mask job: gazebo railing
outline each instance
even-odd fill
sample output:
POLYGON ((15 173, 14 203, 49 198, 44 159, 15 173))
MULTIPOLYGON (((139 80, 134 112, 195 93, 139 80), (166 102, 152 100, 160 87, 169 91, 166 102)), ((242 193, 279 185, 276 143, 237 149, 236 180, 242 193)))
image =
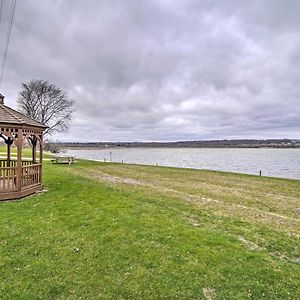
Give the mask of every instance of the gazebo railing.
POLYGON ((41 175, 41 164, 34 164, 32 165, 26 165, 22 166, 22 173, 21 186, 22 188, 25 187, 33 185, 38 184, 42 181, 40 181, 41 175))
MULTIPOLYGON (((17 165, 17 160, 13 159, 10 160, 8 164, 8 161, 5 159, 0 159, 0 168, 7 167, 16 167, 17 165)), ((31 160, 22 160, 22 166, 26 166, 31 165, 33 164, 31 160)))
MULTIPOLYGON (((9 192, 13 192, 18 191, 17 174, 17 160, 12 160, 8 162, 7 160, 0 160, 0 192, 6 193, 9 192)), ((41 183, 41 173, 42 165, 39 163, 32 163, 32 161, 24 160, 22 161, 21 176, 21 190, 28 187, 36 185, 41 183)))
POLYGON ((0 191, 5 193, 17 191, 16 176, 16 167, 2 167, 1 165, 0 170, 0 191))
POLYGON ((15 167, 17 162, 16 160, 10 160, 9 164, 8 161, 3 159, 0 159, 0 168, 15 167))

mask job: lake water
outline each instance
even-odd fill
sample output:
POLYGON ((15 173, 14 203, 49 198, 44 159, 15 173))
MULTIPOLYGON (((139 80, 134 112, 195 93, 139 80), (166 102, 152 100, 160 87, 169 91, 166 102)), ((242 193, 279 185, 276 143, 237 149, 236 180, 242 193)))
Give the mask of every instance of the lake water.
POLYGON ((108 161, 138 164, 167 166, 200 169, 225 171, 258 175, 261 169, 262 175, 269 176, 287 178, 300 179, 300 149, 283 149, 261 148, 249 149, 245 148, 241 149, 207 148, 109 148, 98 150, 67 150, 65 154, 81 158, 101 161, 105 160, 108 161))

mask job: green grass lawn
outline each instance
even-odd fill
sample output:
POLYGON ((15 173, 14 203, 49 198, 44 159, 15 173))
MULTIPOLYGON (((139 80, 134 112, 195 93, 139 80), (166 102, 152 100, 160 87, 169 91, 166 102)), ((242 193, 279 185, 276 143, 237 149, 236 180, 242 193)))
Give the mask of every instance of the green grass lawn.
MULTIPOLYGON (((31 158, 32 156, 32 152, 31 148, 26 147, 24 148, 23 149, 22 154, 23 158, 31 158)), ((7 150, 6 146, 1 146, 0 144, 0 157, 4 157, 5 158, 7 154, 7 150)), ((15 145, 13 145, 11 149, 11 157, 12 159, 16 159, 17 155, 17 149, 15 145)), ((53 157, 53 154, 52 154, 48 152, 44 152, 43 155, 43 156, 45 159, 49 159, 53 157)), ((37 149, 37 158, 39 158, 39 149, 37 149)))
POLYGON ((215 172, 169 168, 80 161, 72 165, 53 165, 45 163, 44 182, 48 192, 17 201, 0 203, 0 299, 244 299, 300 299, 300 181, 215 172))

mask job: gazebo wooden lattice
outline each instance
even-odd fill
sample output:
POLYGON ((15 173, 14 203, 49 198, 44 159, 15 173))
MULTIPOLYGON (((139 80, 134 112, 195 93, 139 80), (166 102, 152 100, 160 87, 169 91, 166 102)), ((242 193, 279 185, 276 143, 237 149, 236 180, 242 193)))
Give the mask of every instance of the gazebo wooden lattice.
POLYGON ((4 96, 0 94, 0 137, 4 140, 7 147, 7 151, 6 158, 0 155, 0 200, 4 200, 17 199, 34 193, 38 191, 42 190, 42 170, 43 148, 43 132, 47 127, 40 123, 4 105, 4 96), (22 151, 26 140, 28 140, 32 150, 32 157, 29 161, 22 158, 22 151), (14 144, 17 148, 17 158, 12 160, 11 153, 11 146, 14 144), (39 143, 39 158, 37 162, 37 146, 39 143))

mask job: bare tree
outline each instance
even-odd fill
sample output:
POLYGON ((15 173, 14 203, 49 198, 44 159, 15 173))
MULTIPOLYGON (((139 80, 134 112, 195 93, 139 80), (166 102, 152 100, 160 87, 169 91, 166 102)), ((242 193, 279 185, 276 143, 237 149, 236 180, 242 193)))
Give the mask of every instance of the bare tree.
POLYGON ((67 94, 53 84, 43 80, 32 80, 27 83, 22 83, 22 90, 20 93, 17 101, 20 109, 25 115, 38 121, 49 127, 44 134, 51 135, 56 132, 64 132, 68 130, 69 122, 71 120, 73 111, 74 111, 73 106, 74 102, 70 99, 67 94))

